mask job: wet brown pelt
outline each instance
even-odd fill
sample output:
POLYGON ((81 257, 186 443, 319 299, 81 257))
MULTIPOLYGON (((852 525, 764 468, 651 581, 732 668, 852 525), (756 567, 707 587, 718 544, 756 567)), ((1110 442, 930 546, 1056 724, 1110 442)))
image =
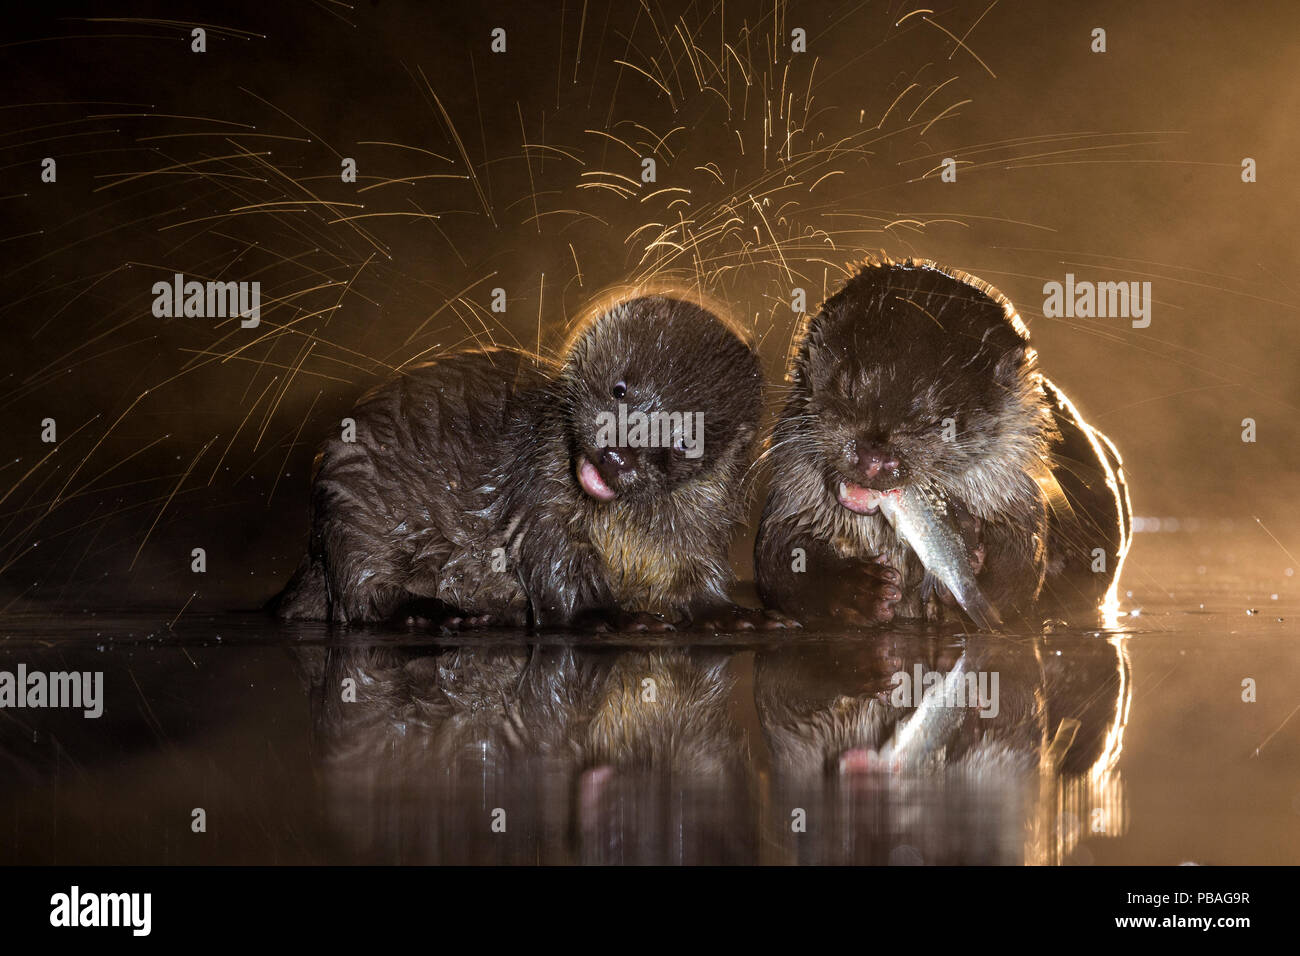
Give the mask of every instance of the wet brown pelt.
POLYGON ((745 514, 744 477, 750 463, 760 410, 760 371, 756 354, 729 325, 690 301, 650 296, 615 305, 579 329, 560 365, 505 348, 461 353, 415 368, 364 397, 354 410, 356 442, 328 439, 314 466, 309 553, 276 605, 280 616, 352 622, 408 616, 434 623, 569 626, 591 618, 654 615, 671 624, 713 615, 728 607, 733 576, 727 555, 732 535, 745 514), (614 501, 602 502, 585 495, 574 474, 577 461, 598 456, 597 415, 616 411, 621 400, 631 409, 703 413, 703 453, 695 460, 668 448, 643 448, 614 501), (626 383, 627 395, 616 399, 610 388, 626 383))

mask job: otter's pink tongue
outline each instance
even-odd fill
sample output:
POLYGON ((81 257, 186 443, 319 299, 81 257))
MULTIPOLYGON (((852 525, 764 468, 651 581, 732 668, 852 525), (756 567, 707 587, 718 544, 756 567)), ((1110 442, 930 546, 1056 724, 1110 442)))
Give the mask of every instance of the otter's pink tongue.
POLYGON ((874 513, 878 508, 885 494, 877 490, 848 483, 842 481, 838 488, 837 499, 842 506, 857 513, 867 514, 874 513))
POLYGON ((584 455, 579 457, 577 469, 577 475, 580 485, 588 495, 600 501, 609 501, 616 497, 616 493, 605 483, 598 470, 584 455))

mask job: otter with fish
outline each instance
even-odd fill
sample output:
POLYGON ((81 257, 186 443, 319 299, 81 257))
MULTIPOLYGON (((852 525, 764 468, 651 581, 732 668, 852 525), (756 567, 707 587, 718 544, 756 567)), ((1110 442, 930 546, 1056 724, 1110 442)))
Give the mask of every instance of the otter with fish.
POLYGON ((365 396, 354 409, 355 442, 333 437, 324 444, 313 466, 309 551, 273 608, 281 617, 353 623, 394 619, 452 627, 482 626, 591 627, 600 630, 665 630, 677 625, 734 629, 784 626, 782 615, 738 607, 730 601, 729 545, 745 511, 744 478, 750 466, 761 410, 761 369, 755 351, 733 327, 700 304, 655 294, 619 303, 578 328, 560 363, 502 348, 455 354, 411 369, 365 396))
POLYGON ((766 455, 772 475, 755 549, 756 580, 765 604, 797 618, 863 626, 903 618, 940 620, 964 613, 979 627, 993 630, 1006 618, 1094 609, 1112 595, 1131 531, 1130 509, 1120 459, 1109 439, 1087 424, 1066 397, 1039 372, 1027 330, 1008 299, 986 282, 927 260, 896 260, 870 258, 798 333, 791 358, 789 395, 766 455))

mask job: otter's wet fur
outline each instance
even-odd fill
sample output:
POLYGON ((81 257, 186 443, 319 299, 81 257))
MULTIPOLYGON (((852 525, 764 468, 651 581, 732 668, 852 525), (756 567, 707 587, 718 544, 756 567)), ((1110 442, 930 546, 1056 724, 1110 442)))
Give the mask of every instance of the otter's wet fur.
POLYGON ((354 410, 355 442, 333 437, 323 445, 313 468, 309 554, 274 605, 279 616, 352 622, 388 619, 414 608, 431 619, 562 628, 590 613, 654 614, 675 622, 726 604, 733 579, 727 549, 745 510, 744 477, 749 467, 761 409, 761 370, 755 351, 723 320, 694 303, 662 296, 644 296, 616 305, 578 329, 560 364, 503 348, 460 353, 412 369, 363 397, 354 410), (610 478, 617 496, 602 502, 585 493, 574 472, 581 460, 599 458, 597 414, 616 411, 621 401, 631 410, 704 413, 704 454, 692 460, 677 448, 639 448, 634 467, 610 478))
POLYGON ((1059 391, 1039 373, 1027 330, 1007 297, 973 276, 923 260, 898 261, 872 258, 804 325, 791 352, 789 396, 767 452, 771 481, 756 545, 756 577, 766 603, 796 617, 825 617, 857 602, 856 623, 888 620, 894 616, 935 619, 956 615, 942 590, 880 513, 857 513, 841 503, 841 481, 883 490, 920 480, 938 486, 965 516, 964 531, 983 594, 1007 616, 1037 611, 1045 583, 1061 601, 1097 603, 1112 585, 1130 534, 1127 495, 1114 446, 1087 424, 1059 391), (1104 573, 1092 573, 1093 548, 1105 551, 1104 573), (806 571, 793 571, 795 548, 804 550, 806 571))

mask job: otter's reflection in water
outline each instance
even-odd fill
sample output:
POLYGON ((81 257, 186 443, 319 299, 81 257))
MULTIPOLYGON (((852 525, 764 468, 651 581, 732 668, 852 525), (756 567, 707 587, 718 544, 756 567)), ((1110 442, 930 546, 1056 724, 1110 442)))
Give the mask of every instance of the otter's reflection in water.
POLYGON ((385 649, 333 649, 319 653, 313 678, 314 726, 331 818, 364 858, 408 862, 476 863, 589 862, 752 862, 754 820, 750 760, 744 736, 729 710, 735 683, 729 655, 715 651, 674 649, 636 651, 535 645, 529 648, 476 646, 420 652, 385 649))
POLYGON ((784 861, 806 863, 1051 864, 1065 862, 1081 836, 1119 835, 1125 826, 1122 788, 1115 768, 1130 691, 1127 662, 1119 645, 1100 640, 1054 648, 1049 640, 969 639, 959 646, 899 636, 872 644, 795 646, 757 654, 756 704, 771 755, 772 783, 765 802, 773 817, 768 832, 784 861))
POLYGON ((850 641, 801 636, 764 645, 654 646, 483 643, 439 648, 335 647, 299 651, 311 682, 314 751, 331 828, 359 861, 414 863, 1065 863, 1081 836, 1119 835, 1125 827, 1122 789, 1115 769, 1128 705, 1128 666, 1118 640, 941 638, 932 633, 897 631, 850 641))

